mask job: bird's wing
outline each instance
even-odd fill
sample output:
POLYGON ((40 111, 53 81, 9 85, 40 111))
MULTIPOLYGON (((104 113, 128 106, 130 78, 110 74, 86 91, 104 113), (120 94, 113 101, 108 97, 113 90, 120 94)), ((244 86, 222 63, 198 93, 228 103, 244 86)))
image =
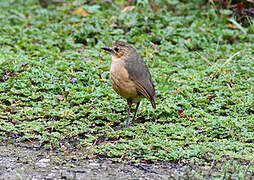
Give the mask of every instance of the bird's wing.
POLYGON ((152 80, 151 75, 149 71, 147 66, 142 58, 136 54, 135 55, 129 56, 125 61, 125 67, 127 70, 130 78, 135 84, 138 91, 139 92, 148 99, 149 99, 154 109, 155 107, 156 109, 155 98, 155 89, 152 80))

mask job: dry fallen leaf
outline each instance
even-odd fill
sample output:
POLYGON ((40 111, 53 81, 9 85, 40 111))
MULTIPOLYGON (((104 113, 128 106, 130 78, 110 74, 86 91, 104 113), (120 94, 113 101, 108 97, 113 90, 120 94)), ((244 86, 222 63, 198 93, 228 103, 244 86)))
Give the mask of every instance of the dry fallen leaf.
POLYGON ((186 91, 184 90, 186 89, 180 89, 182 90, 178 90, 170 93, 170 95, 176 94, 182 92, 186 91))
POLYGON ((79 14, 84 17, 85 17, 89 15, 86 11, 85 12, 82 7, 79 8, 72 12, 75 14, 79 14))
POLYGON ((75 83, 77 79, 76 78, 72 76, 70 79, 72 83, 75 83))
POLYGON ((108 123, 104 126, 107 127, 111 126, 115 123, 112 121, 108 123))
POLYGON ((211 95, 207 96, 207 99, 211 100, 216 97, 217 97, 216 94, 211 95))
POLYGON ((153 44, 152 47, 153 50, 159 51, 158 45, 157 44, 153 44))
POLYGON ((134 6, 127 6, 123 8, 122 12, 126 12, 125 13, 130 11, 134 9, 136 7, 134 6))
POLYGON ((21 100, 18 100, 14 102, 16 103, 14 104, 19 105, 23 103, 21 100))
POLYGON ((83 58, 83 62, 84 60, 85 62, 91 60, 91 57, 90 56, 86 56, 83 58))
POLYGON ((17 74, 15 72, 9 71, 7 70, 5 73, 5 74, 2 78, 4 81, 10 78, 11 77, 15 76, 17 74))
POLYGON ((61 101, 65 100, 63 99, 65 98, 61 95, 56 95, 56 98, 61 101))
POLYGON ((229 23, 231 24, 227 24, 227 27, 231 29, 237 29, 237 26, 233 24, 229 23))
POLYGON ((185 118, 189 120, 196 120, 192 117, 188 116, 183 113, 183 110, 178 110, 177 113, 180 118, 184 118, 185 120, 185 118))
POLYGON ((194 87, 193 90, 194 93, 201 93, 201 92, 198 88, 194 87))

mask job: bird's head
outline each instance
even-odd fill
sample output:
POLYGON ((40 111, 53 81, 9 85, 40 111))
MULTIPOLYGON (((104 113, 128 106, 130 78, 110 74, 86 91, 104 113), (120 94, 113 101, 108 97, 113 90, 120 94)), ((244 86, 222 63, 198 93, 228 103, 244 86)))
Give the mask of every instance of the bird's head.
POLYGON ((117 58, 123 58, 127 56, 131 55, 131 53, 136 53, 136 52, 135 48, 134 48, 127 43, 122 41, 118 41, 114 43, 109 47, 102 47, 102 49, 112 53, 112 55, 116 57, 117 58))

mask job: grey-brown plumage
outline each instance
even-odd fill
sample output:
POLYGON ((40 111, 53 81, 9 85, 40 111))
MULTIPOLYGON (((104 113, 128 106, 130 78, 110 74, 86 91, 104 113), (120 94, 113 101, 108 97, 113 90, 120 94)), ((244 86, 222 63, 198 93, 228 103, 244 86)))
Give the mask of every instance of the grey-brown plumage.
POLYGON ((135 48, 131 46, 127 43, 120 41, 112 44, 111 47, 103 47, 103 49, 112 53, 112 61, 110 73, 110 77, 113 88, 119 95, 126 99, 129 106, 128 111, 128 118, 126 124, 127 128, 129 125, 129 117, 132 103, 137 103, 132 122, 135 119, 136 113, 138 109, 141 99, 146 98, 151 102, 153 108, 156 109, 155 99, 156 95, 155 94, 155 90, 150 73, 147 66, 142 58, 138 54, 135 48))

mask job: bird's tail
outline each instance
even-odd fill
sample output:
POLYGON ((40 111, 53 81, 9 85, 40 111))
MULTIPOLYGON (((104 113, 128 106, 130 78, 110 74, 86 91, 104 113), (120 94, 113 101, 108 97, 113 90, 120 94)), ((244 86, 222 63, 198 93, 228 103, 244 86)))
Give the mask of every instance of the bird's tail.
POLYGON ((156 109, 156 107, 155 98, 154 98, 150 101, 151 103, 153 108, 156 109))

